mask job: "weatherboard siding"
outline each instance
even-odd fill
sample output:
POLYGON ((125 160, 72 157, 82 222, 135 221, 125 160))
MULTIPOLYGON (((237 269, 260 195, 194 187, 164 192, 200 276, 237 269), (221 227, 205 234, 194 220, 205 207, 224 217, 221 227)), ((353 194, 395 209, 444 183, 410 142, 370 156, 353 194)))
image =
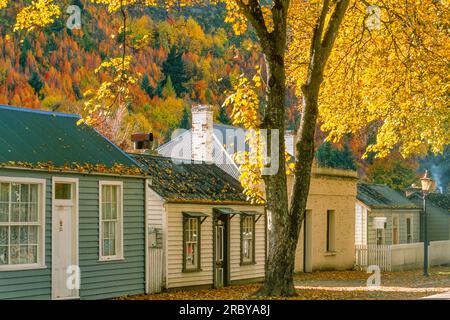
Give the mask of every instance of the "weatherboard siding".
MULTIPOLYGON (((450 217, 450 212, 442 208, 438 208, 432 204, 428 200, 427 204, 428 226, 428 235, 429 241, 441 241, 450 239, 450 223, 449 225, 450 217)), ((423 239, 423 234, 421 234, 421 239, 423 239)))
POLYGON ((230 240, 231 244, 230 251, 230 281, 238 281, 257 278, 263 278, 265 275, 265 222, 264 211, 263 207, 237 206, 234 209, 242 211, 257 211, 263 214, 255 224, 255 264, 245 265, 241 265, 241 239, 240 230, 241 216, 237 215, 231 219, 230 240))
MULTIPOLYGON (((166 253, 167 261, 167 288, 173 288, 199 286, 213 286, 213 207, 227 207, 242 211, 257 211, 264 213, 263 207, 247 205, 218 205, 166 203, 166 211, 168 228, 167 235, 167 249, 166 253), (183 211, 201 212, 209 215, 201 225, 201 271, 195 272, 183 272, 183 211)), ((260 218, 256 226, 257 230, 256 239, 256 265, 240 266, 240 216, 236 214, 231 221, 230 238, 231 242, 230 251, 230 281, 247 280, 264 277, 265 245, 264 237, 265 228, 264 226, 265 220, 264 216, 260 218)))
POLYGON ((97 299, 144 293, 145 279, 145 231, 144 180, 137 178, 127 178, 93 175, 54 173, 4 169, 0 169, 0 176, 36 178, 46 179, 45 248, 45 262, 46 268, 33 270, 20 271, 0 271, 0 299, 51 299, 51 278, 52 258, 51 254, 52 220, 52 177, 70 177, 79 179, 79 264, 81 271, 81 278, 80 299, 97 299), (124 259, 119 261, 99 262, 99 197, 98 186, 99 180, 114 181, 123 181, 123 211, 124 259))
POLYGON ((389 245, 393 245, 393 217, 397 216, 399 220, 399 244, 407 244, 407 232, 406 221, 408 217, 412 219, 412 238, 411 243, 420 242, 420 212, 417 210, 403 210, 381 209, 369 211, 368 216, 367 224, 368 240, 368 244, 376 244, 376 229, 374 229, 374 217, 387 217, 387 224, 383 237, 384 239, 383 244, 389 245))

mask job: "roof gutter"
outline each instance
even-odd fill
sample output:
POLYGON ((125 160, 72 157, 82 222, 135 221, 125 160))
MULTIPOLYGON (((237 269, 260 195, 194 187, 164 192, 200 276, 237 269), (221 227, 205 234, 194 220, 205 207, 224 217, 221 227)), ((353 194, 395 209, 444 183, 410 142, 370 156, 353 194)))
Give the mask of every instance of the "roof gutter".
POLYGON ((91 172, 87 172, 72 170, 51 170, 47 169, 31 168, 18 167, 10 166, 1 166, 0 164, 0 169, 18 170, 25 171, 45 172, 48 173, 68 173, 73 174, 88 175, 109 176, 121 177, 130 178, 147 178, 151 176, 146 174, 141 175, 137 175, 115 174, 111 173, 91 172))

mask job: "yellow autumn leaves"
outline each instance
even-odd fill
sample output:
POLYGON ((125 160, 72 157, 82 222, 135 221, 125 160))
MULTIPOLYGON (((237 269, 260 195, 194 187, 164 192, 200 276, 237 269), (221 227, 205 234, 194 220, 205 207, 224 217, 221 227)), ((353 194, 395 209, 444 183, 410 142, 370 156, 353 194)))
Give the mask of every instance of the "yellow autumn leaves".
MULTIPOLYGON (((342 25, 325 72, 325 79, 321 89, 319 104, 322 130, 329 132, 328 140, 339 141, 346 133, 356 133, 370 125, 378 128, 376 142, 368 148, 367 152, 376 152, 378 157, 385 157, 394 149, 398 149, 405 157, 430 150, 437 152, 442 150, 443 146, 450 143, 450 113, 448 99, 449 90, 448 81, 450 61, 450 48, 448 22, 450 15, 448 2, 428 0, 420 1, 409 0, 400 2, 393 0, 375 1, 371 4, 379 6, 380 18, 376 28, 369 28, 366 21, 370 17, 367 4, 354 0, 350 5, 342 25)), ((301 95, 300 89, 305 80, 308 64, 312 28, 317 17, 322 1, 313 0, 306 2, 293 1, 290 11, 290 26, 292 31, 287 63, 289 81, 298 89, 298 95, 301 95)))
POLYGON ((108 76, 109 80, 102 82, 97 90, 88 90, 83 94, 88 99, 85 103, 84 111, 85 113, 84 117, 78 122, 80 123, 84 122, 89 125, 96 121, 99 112, 104 115, 109 113, 113 107, 117 107, 115 104, 119 105, 125 101, 129 94, 129 86, 134 84, 137 82, 137 78, 131 75, 130 69, 132 60, 132 56, 125 56, 124 58, 120 57, 113 58, 105 61, 95 70, 95 74, 101 72, 108 76))
MULTIPOLYGON (((37 27, 44 27, 54 22, 56 18, 58 18, 61 13, 59 6, 53 4, 53 0, 34 0, 30 5, 25 7, 17 14, 15 28, 14 26, 14 31, 25 30, 23 29, 30 31, 37 27)), ((6 0, 1 0, 0 1, 0 9, 2 6, 2 1, 5 7, 6 5, 6 0)))

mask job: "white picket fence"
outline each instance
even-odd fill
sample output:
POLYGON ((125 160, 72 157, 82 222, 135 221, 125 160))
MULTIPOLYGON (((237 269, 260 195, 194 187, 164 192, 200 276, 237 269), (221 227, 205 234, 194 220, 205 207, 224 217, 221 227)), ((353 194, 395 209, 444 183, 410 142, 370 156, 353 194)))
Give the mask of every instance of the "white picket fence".
MULTIPOLYGON (((380 267, 381 271, 395 271, 410 270, 420 268, 423 266, 423 243, 414 243, 410 244, 388 245, 356 245, 356 269, 361 270, 366 270, 369 265, 376 265, 380 267)), ((450 240, 445 241, 438 241, 430 242, 429 249, 429 266, 433 266, 450 264, 450 240)))

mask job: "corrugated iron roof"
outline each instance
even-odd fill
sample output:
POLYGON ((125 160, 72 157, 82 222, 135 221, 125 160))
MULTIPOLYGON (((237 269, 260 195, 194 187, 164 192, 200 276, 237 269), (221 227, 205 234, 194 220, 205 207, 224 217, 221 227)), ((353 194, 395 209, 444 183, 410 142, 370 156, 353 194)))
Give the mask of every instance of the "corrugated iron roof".
POLYGON ((233 203, 233 202, 248 203, 246 197, 243 193, 243 189, 239 182, 229 175, 213 164, 199 163, 183 163, 181 160, 177 163, 170 158, 158 156, 139 154, 130 154, 134 159, 141 163, 151 178, 151 188, 162 197, 169 201, 184 202, 233 203))
POLYGON ((0 105, 0 163, 15 162, 24 162, 34 164, 51 162, 56 166, 61 166, 73 164, 88 164, 95 165, 100 164, 110 167, 114 165, 121 165, 129 167, 135 167, 139 165, 129 156, 91 127, 84 124, 76 125, 80 117, 76 115, 0 105))
POLYGON ((362 202, 369 207, 375 209, 383 208, 390 209, 421 209, 418 206, 409 200, 399 192, 393 189, 386 185, 378 184, 359 183, 357 190, 357 199, 362 202))
MULTIPOLYGON (((434 206, 435 207, 440 209, 450 214, 450 194, 446 193, 442 193, 434 192, 427 195, 427 202, 434 206)), ((421 192, 417 192, 419 193, 414 193, 410 196, 407 198, 411 201, 415 203, 420 206, 422 206, 422 196, 421 192)))
MULTIPOLYGON (((192 131, 189 130, 159 147, 157 150, 159 154, 165 157, 171 157, 189 160, 192 159, 191 145, 192 147, 191 136, 192 131)), ((231 155, 219 141, 221 141, 216 136, 213 140, 213 161, 218 167, 237 180, 239 179, 240 173, 238 168, 230 156, 231 155)), ((214 129, 218 129, 220 127, 214 124, 214 129)))

